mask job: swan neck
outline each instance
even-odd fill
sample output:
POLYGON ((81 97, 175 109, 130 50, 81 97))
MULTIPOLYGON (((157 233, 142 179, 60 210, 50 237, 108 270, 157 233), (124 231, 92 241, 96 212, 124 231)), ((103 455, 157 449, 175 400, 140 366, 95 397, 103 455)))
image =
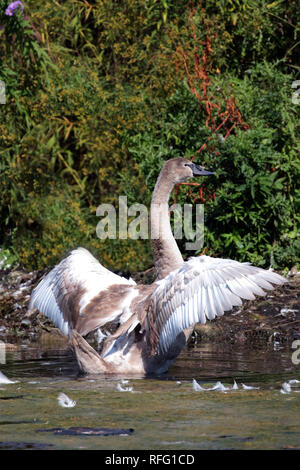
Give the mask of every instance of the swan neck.
POLYGON ((167 276, 170 272, 180 267, 183 263, 183 259, 173 235, 171 228, 168 203, 171 191, 175 184, 161 172, 153 192, 150 212, 151 220, 151 241, 153 250, 155 267, 157 276, 156 280, 162 279, 167 276))

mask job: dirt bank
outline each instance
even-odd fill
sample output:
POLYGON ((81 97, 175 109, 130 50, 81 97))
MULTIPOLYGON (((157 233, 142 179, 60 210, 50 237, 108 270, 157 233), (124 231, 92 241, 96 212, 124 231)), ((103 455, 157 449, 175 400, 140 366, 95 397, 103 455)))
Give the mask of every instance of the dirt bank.
MULTIPOLYGON (((216 341, 258 344, 290 345, 296 339, 300 339, 300 274, 296 273, 288 278, 289 283, 268 293, 264 298, 259 298, 254 301, 246 301, 241 308, 237 308, 215 321, 196 327, 195 334, 190 341, 216 341)), ((29 314, 27 308, 31 292, 46 271, 25 272, 21 270, 15 269, 10 271, 0 271, 0 340, 6 343, 18 344, 39 341, 50 334, 58 339, 62 337, 57 329, 44 315, 36 312, 29 314)), ((151 269, 143 273, 139 273, 133 276, 137 282, 151 282, 153 273, 151 269)))

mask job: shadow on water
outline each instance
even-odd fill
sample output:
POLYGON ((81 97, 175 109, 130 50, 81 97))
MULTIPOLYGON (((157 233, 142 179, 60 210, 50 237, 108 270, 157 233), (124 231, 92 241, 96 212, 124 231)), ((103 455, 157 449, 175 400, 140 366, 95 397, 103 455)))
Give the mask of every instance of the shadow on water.
POLYGON ((125 376, 80 376, 72 351, 65 348, 45 348, 40 345, 20 346, 17 351, 7 352, 5 364, 0 364, 0 369, 14 384, 0 384, 0 449, 166 449, 274 449, 299 447, 300 429, 299 422, 300 386, 293 384, 289 393, 281 393, 282 383, 299 378, 299 366, 292 364, 290 350, 274 350, 270 348, 247 349, 240 346, 205 343, 184 350, 170 369, 167 374, 145 378, 125 376), (218 380, 227 387, 227 391, 194 391, 192 382, 194 378, 204 388, 211 388, 218 380), (62 391, 77 403, 74 407, 64 408, 59 405, 58 396, 62 391), (248 390, 242 389, 242 383, 258 388, 248 390), (238 385, 238 390, 231 390, 235 379, 238 385))

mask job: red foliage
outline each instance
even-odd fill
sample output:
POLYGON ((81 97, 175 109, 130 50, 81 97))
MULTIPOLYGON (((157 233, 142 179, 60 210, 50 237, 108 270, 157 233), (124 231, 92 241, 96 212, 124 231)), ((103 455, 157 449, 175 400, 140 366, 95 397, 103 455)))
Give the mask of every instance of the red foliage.
MULTIPOLYGON (((205 112, 206 116, 205 124, 211 131, 211 136, 208 141, 203 143, 196 153, 200 153, 207 147, 215 156, 219 153, 215 145, 209 146, 209 142, 213 136, 217 136, 219 131, 223 129, 223 140, 227 139, 235 127, 240 127, 245 130, 250 128, 245 122, 238 108, 234 96, 226 97, 221 89, 218 90, 223 97, 224 107, 222 111, 215 97, 209 93, 210 85, 210 80, 208 72, 212 50, 212 45, 211 41, 214 36, 203 22, 203 26, 206 32, 204 41, 199 41, 197 38, 195 23, 191 21, 196 12, 195 8, 190 10, 189 18, 191 26, 191 46, 188 50, 184 50, 182 46, 178 47, 174 56, 177 72, 182 75, 183 71, 189 87, 196 98, 201 108, 205 112), (203 51, 199 52, 198 43, 203 51)), ((205 185, 200 183, 180 183, 183 185, 196 186, 200 186, 199 191, 195 197, 191 187, 190 194, 193 202, 200 201, 204 203, 207 199, 215 199, 215 193, 209 194, 205 189, 205 185)), ((174 203, 176 203, 177 196, 180 184, 174 188, 174 203)), ((191 162, 197 157, 193 156, 191 162)))

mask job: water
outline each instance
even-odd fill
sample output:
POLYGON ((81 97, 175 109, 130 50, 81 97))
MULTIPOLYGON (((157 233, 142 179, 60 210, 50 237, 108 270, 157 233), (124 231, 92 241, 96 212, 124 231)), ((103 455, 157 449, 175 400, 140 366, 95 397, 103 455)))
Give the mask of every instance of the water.
POLYGON ((282 383, 292 379, 300 379, 299 367, 291 363, 291 351, 267 349, 247 350, 241 347, 204 344, 183 351, 168 373, 158 377, 145 378, 139 377, 124 377, 80 376, 71 352, 66 349, 43 348, 39 345, 23 347, 6 355, 6 364, 0 364, 0 369, 8 378, 17 382, 13 384, 0 384, 0 449, 104 449, 109 450, 138 449, 162 450, 229 449, 267 449, 300 448, 300 424, 299 420, 300 390, 299 384, 292 386, 292 393, 280 394, 282 383), (42 433, 37 431, 72 427, 82 427, 124 429, 135 429, 131 435, 98 436, 73 436, 55 435, 53 431, 42 433), (216 391, 194 392, 192 384, 194 378, 202 387, 209 387, 220 381, 226 386, 232 386, 235 379, 240 389, 224 392, 216 391), (56 399, 61 391, 77 402, 74 408, 62 408, 56 399), (133 387, 133 392, 121 392, 116 388, 119 383, 122 388, 133 387), (241 388, 242 383, 260 388, 246 391, 241 388), (121 383, 122 379, 127 379, 129 383, 121 383))

